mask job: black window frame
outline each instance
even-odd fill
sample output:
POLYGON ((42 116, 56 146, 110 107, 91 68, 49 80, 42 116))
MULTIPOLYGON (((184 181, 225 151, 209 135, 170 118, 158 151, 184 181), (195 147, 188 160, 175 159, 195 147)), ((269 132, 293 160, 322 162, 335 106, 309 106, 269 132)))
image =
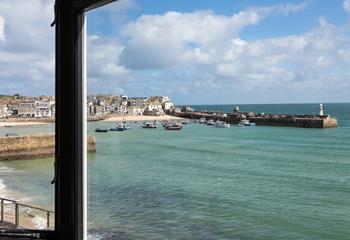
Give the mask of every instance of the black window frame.
POLYGON ((55 153, 55 226, 54 230, 33 230, 9 229, 0 231, 0 239, 24 239, 71 240, 84 240, 86 230, 86 181, 85 176, 86 166, 84 165, 85 145, 85 129, 86 119, 84 102, 85 104, 85 57, 84 39, 85 25, 85 12, 118 0, 56 0, 55 5, 55 19, 54 21, 56 33, 55 41, 56 53, 55 91, 56 101, 55 142, 56 146, 55 153))

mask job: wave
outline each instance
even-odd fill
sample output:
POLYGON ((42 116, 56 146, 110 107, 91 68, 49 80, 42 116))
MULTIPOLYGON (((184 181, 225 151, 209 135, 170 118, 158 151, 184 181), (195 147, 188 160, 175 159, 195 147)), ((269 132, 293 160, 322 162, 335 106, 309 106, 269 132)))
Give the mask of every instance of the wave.
POLYGON ((88 233, 87 238, 89 240, 101 240, 103 239, 103 235, 99 233, 88 233))
POLYGON ((35 225, 36 229, 43 230, 43 229, 47 229, 47 222, 46 218, 42 217, 38 215, 35 215, 35 216, 32 221, 33 224, 35 225))
POLYGON ((119 232, 103 229, 91 229, 89 230, 88 231, 88 240, 126 240, 137 239, 134 237, 125 232, 119 232))
MULTIPOLYGON (((21 199, 19 198, 20 194, 16 194, 16 192, 8 188, 5 182, 4 178, 0 178, 0 197, 5 198, 7 198, 13 200, 20 201, 21 199)), ((0 163, 0 171, 1 175, 3 175, 17 173, 24 172, 14 168, 6 166, 0 163)))
MULTIPOLYGON (((0 178, 0 197, 3 198, 10 199, 15 201, 22 202, 28 201, 31 199, 28 197, 20 197, 21 193, 17 193, 13 190, 8 188, 8 187, 5 183, 4 179, 0 178)), ((42 217, 37 215, 32 215, 34 216, 32 221, 33 225, 34 226, 38 229, 45 229, 46 227, 46 219, 42 217)), ((22 172, 11 167, 5 166, 2 164, 0 164, 0 172, 2 175, 6 174, 10 174, 22 172)), ((31 211, 32 210, 28 209, 26 211, 28 215, 29 215, 31 211)), ((13 211, 8 209, 7 211, 11 212, 13 211)))

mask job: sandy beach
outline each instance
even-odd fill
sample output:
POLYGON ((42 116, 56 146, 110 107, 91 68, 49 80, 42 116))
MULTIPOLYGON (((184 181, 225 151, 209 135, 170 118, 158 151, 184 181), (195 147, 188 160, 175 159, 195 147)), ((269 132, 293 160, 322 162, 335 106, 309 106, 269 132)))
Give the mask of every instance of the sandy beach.
POLYGON ((142 115, 140 116, 127 115, 123 116, 115 116, 105 119, 101 121, 115 121, 119 122, 124 121, 161 121, 178 120, 182 120, 183 118, 167 115, 161 116, 148 116, 142 115))
POLYGON ((21 121, 16 122, 14 121, 10 121, 8 122, 0 122, 0 127, 9 127, 20 126, 33 125, 48 124, 50 123, 44 122, 35 122, 27 121, 19 122, 21 121))

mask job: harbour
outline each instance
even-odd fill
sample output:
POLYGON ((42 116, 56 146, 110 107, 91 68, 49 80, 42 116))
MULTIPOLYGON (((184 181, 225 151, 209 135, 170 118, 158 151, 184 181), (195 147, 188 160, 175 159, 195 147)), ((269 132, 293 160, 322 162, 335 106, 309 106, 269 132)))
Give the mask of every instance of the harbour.
MULTIPOLYGON (((142 123, 127 122, 133 130, 120 132, 94 133, 95 128, 110 129, 116 122, 97 121, 88 123, 88 135, 95 136, 97 152, 88 154, 89 197, 88 206, 88 223, 90 240, 124 238, 133 239, 277 239, 346 240, 350 234, 348 215, 350 211, 348 193, 349 187, 348 174, 350 167, 349 163, 350 117, 350 104, 327 104, 327 111, 338 119, 338 128, 316 129, 263 126, 259 127, 239 127, 235 123, 229 128, 218 128, 204 124, 184 124, 181 131, 166 131, 161 127, 154 129, 142 129, 142 123)), ((40 206, 44 209, 53 209, 53 189, 50 183, 53 176, 53 158, 40 159, 4 161, 0 162, 2 185, 2 193, 7 193, 9 199, 17 199, 22 203, 29 205, 40 206)), ((290 105, 245 105, 241 107, 258 113, 270 108, 276 112, 299 113, 306 113, 318 108, 318 104, 304 104, 290 105)), ((50 132, 52 125, 34 125, 28 126, 14 127, 10 130, 22 135, 39 131, 50 132)), ((233 109, 234 105, 207 105, 193 107, 199 109, 214 109, 223 112, 233 109)), ((3 127, 0 131, 3 135, 9 130, 3 127)), ((42 218, 42 226, 46 226, 46 218, 42 218)))
POLYGON ((205 111, 194 111, 190 108, 183 107, 181 112, 169 112, 175 116, 190 119, 201 119, 203 118, 207 121, 211 120, 216 121, 221 121, 226 122, 232 124, 240 124, 242 120, 246 120, 258 126, 270 126, 289 127, 312 128, 334 128, 338 126, 337 119, 328 115, 324 114, 323 106, 324 105, 320 104, 319 108, 319 114, 283 114, 256 112, 241 112, 239 106, 237 106, 234 108, 232 113, 225 112, 205 111))

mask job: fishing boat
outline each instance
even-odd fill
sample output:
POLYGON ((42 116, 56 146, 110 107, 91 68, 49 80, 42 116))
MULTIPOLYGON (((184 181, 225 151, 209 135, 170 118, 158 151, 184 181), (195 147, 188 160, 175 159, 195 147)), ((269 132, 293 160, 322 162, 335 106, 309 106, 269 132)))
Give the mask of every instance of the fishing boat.
POLYGON ((169 124, 164 127, 165 130, 181 130, 182 128, 182 124, 179 124, 175 123, 173 124, 169 124))
POLYGON ((157 128, 157 127, 155 123, 151 123, 145 122, 147 123, 143 123, 142 128, 153 128, 151 129, 157 128))
POLYGON ((207 122, 206 119, 207 118, 200 118, 199 123, 201 124, 205 124, 207 122))
POLYGON ((110 131, 124 131, 124 129, 123 128, 115 127, 113 128, 111 128, 110 131))
POLYGON ((242 119, 238 125, 240 127, 255 126, 255 123, 250 123, 250 121, 246 119, 243 119, 243 121, 242 119))
POLYGON ((216 121, 215 123, 215 127, 220 128, 230 128, 230 124, 222 121, 216 121))
POLYGON ((117 127, 109 129, 111 130, 109 131, 118 131, 131 130, 131 127, 126 126, 124 123, 120 123, 122 124, 118 124, 117 127))
POLYGON ((209 120, 205 123, 208 125, 215 125, 215 124, 214 120, 209 120))
POLYGON ((96 127, 95 132, 102 133, 108 132, 108 130, 106 129, 97 128, 96 127))

